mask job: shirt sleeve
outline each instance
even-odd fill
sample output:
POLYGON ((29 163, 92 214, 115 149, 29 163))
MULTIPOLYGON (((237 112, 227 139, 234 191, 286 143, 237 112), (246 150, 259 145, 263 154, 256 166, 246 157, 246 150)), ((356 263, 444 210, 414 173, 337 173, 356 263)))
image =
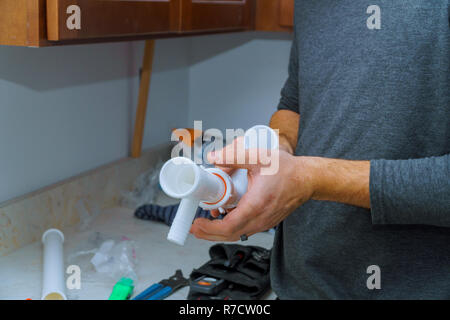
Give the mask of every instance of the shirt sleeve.
POLYGON ((405 160, 371 160, 370 179, 370 194, 372 223, 377 224, 421 224, 445 227, 450 227, 450 153, 439 157, 405 160))
POLYGON ((281 92, 281 96, 279 104, 277 110, 289 110, 294 112, 299 113, 299 97, 298 74, 299 70, 298 63, 298 52, 297 48, 298 44, 295 33, 294 38, 291 49, 290 56, 288 71, 288 78, 281 92))

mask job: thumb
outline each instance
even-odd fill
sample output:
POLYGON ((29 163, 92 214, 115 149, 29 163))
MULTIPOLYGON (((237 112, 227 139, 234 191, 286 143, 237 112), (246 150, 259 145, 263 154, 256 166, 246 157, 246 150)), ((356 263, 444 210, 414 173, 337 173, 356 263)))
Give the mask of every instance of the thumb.
POLYGON ((228 167, 217 166, 217 168, 221 170, 230 176, 237 170, 236 168, 232 168, 228 167))
POLYGON ((258 154, 257 149, 253 150, 246 150, 244 146, 243 138, 239 137, 230 144, 224 147, 223 149, 214 151, 209 153, 207 157, 209 162, 214 165, 224 168, 239 169, 250 169, 258 165, 258 154))

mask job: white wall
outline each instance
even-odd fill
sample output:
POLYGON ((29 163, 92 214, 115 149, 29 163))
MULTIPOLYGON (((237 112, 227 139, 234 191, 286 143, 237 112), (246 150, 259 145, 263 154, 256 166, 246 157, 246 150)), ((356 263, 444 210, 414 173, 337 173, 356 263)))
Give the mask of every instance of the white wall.
MULTIPOLYGON (((32 191, 102 165, 128 156, 138 88, 138 71, 141 61, 143 42, 44 48, 37 49, 10 47, 0 47, 0 202, 32 191)), ((187 125, 188 111, 188 98, 187 39, 161 40, 157 42, 150 104, 152 110, 149 114, 144 143, 145 148, 167 141, 172 127, 187 125)))
POLYGON ((292 41, 291 35, 284 33, 237 33, 196 37, 192 39, 191 48, 190 88, 189 99, 191 124, 195 120, 203 120, 203 128, 218 128, 222 130, 226 128, 241 128, 246 129, 257 124, 267 124, 279 101, 281 88, 286 80, 289 55, 292 41))
MULTIPOLYGON (((172 128, 189 127, 189 121, 189 47, 190 43, 188 38, 182 38, 184 39, 156 40, 155 55, 150 89, 150 93, 146 118, 146 125, 143 144, 143 148, 146 149, 158 144, 170 142, 172 128)), ((135 42, 132 44, 133 52, 133 70, 138 70, 142 63, 142 59, 144 48, 144 42, 135 42)), ((137 103, 139 82, 138 76, 131 79, 134 94, 132 96, 132 105, 135 111, 137 103)), ((132 135, 130 132, 130 144, 132 135)))
MULTIPOLYGON (((139 81, 138 75, 143 53, 143 42, 132 42, 33 49, 0 46, 0 202, 16 197, 124 157, 129 154, 139 81)), ((209 127, 224 128, 247 128, 256 123, 267 123, 277 104, 281 87, 286 78, 291 36, 284 34, 247 33, 236 33, 177 39, 157 40, 146 127, 143 146, 147 148, 170 140, 170 129, 178 127, 192 127, 194 120, 203 120, 205 129, 209 127)))

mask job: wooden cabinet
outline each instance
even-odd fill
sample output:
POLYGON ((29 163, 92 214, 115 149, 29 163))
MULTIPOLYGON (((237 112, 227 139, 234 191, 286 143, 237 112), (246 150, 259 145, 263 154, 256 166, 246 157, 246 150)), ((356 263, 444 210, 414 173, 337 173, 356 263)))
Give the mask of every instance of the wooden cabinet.
POLYGON ((294 0, 257 0, 255 10, 255 29, 259 31, 292 31, 294 23, 294 0))
POLYGON ((294 0, 279 0, 279 23, 281 27, 284 27, 293 28, 294 24, 294 0))
POLYGON ((249 0, 181 0, 181 20, 180 32, 219 31, 242 30, 253 28, 252 17, 253 1, 249 0))
POLYGON ((75 43, 84 43, 169 37, 184 35, 247 30, 278 31, 292 31, 294 0, 0 0, 0 45, 36 46, 34 47, 75 43))
POLYGON ((165 1, 157 0, 142 0, 138 1, 120 0, 47 0, 47 22, 48 40, 53 41, 57 41, 75 39, 87 39, 123 36, 161 34, 175 32, 178 27, 177 10, 177 0, 169 0, 165 1))
POLYGON ((29 46, 41 46, 45 36, 45 0, 36 0, 32 1, 28 0, 0 0, 0 44, 6 45, 29 46))
POLYGON ((59 41, 75 39, 89 39, 106 37, 172 34, 182 34, 186 32, 207 32, 251 29, 252 0, 139 0, 135 1, 125 0, 47 0, 47 19, 48 41, 59 41))

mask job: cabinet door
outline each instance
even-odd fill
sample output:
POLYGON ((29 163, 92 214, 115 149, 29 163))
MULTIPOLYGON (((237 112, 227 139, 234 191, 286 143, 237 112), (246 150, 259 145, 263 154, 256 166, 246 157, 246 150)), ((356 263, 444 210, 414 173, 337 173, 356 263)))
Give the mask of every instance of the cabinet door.
POLYGON ((280 26, 285 27, 291 27, 291 29, 294 25, 294 0, 279 0, 279 22, 280 26))
POLYGON ((45 10, 45 0, 0 0, 0 45, 5 45, 28 46, 36 47, 40 46, 45 33, 44 23, 43 23, 45 15, 44 8, 45 10))
POLYGON ((180 32, 220 31, 243 30, 252 28, 252 18, 253 0, 181 0, 181 21, 180 32))
POLYGON ((179 6, 177 0, 138 0, 134 1, 126 0, 47 0, 47 27, 48 39, 53 41, 101 38, 122 36, 154 34, 161 34, 175 32, 179 27, 178 10, 179 6))
POLYGON ((259 31, 292 31, 294 22, 294 0, 257 0, 256 4, 255 13, 255 29, 259 31))

